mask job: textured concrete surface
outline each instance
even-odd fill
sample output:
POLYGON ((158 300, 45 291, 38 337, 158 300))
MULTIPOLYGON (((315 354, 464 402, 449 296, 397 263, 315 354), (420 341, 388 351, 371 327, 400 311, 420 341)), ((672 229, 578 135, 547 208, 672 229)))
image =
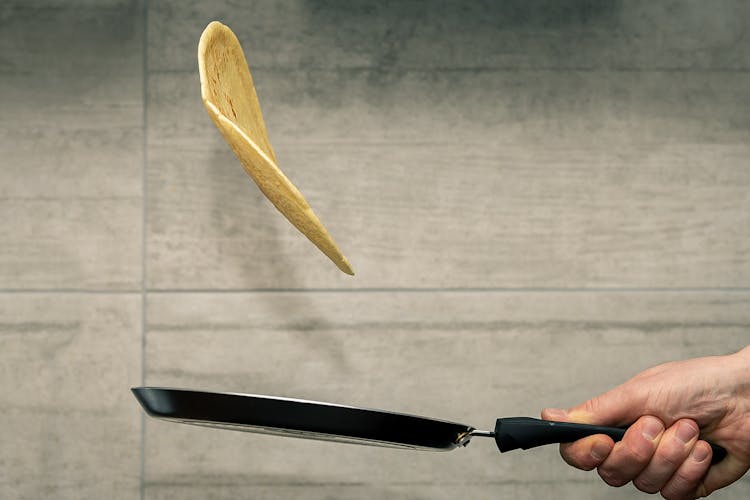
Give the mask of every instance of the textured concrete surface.
MULTIPOLYGON (((669 360, 691 357, 722 349, 733 351, 747 344, 750 315, 750 292, 732 295, 704 293, 547 293, 542 299, 534 292, 457 292, 304 293, 160 294, 150 297, 146 361, 147 384, 301 397, 432 416, 479 427, 492 427, 498 416, 536 415, 544 405, 570 406, 623 381, 623 376, 669 360)), ((419 498, 454 498, 463 487, 470 484, 475 498, 494 496, 523 487, 529 498, 544 498, 553 486, 567 498, 578 498, 585 487, 587 498, 608 498, 609 490, 580 484, 587 475, 564 466, 554 447, 499 455, 492 441, 477 438, 468 448, 447 453, 413 452, 264 437, 149 421, 146 428, 146 494, 199 498, 237 494, 259 488, 269 497, 299 496, 376 498, 394 495, 419 498)), ((733 495, 748 496, 750 483, 736 486, 733 495)))
POLYGON ((457 2, 431 5, 391 2, 373 8, 369 2, 259 2, 256 8, 237 8, 234 4, 158 2, 149 16, 149 150, 148 285, 160 289, 213 289, 351 287, 659 287, 742 286, 747 283, 750 169, 740 167, 750 155, 750 121, 745 103, 750 101, 747 41, 741 34, 750 17, 730 19, 748 9, 745 3, 724 4, 726 11, 677 3, 668 12, 661 6, 577 1, 564 8, 557 2, 493 2, 468 8, 457 2), (356 280, 330 272, 330 266, 278 215, 241 170, 196 98, 195 43, 207 18, 220 19, 235 29, 246 50, 279 164, 306 195, 357 271, 356 280), (716 21, 717 30, 689 30, 703 14, 716 21))
POLYGON ((143 36, 142 7, 136 2, 103 2, 77 6, 75 2, 59 2, 57 7, 40 2, 4 2, 0 10, 0 148, 3 157, 0 172, 0 232, 3 242, 0 246, 0 289, 138 289, 141 279, 143 124, 143 36))
MULTIPOLYGON (((744 1, 552 1, 460 2, 85 0, 4 1, 0 7, 0 401, 0 498, 562 498, 645 498, 633 488, 610 489, 592 474, 568 469, 553 447, 500 455, 489 440, 448 454, 417 453, 258 436, 165 423, 144 418, 128 388, 142 384, 276 394, 412 412, 488 427, 497 416, 536 415, 541 407, 572 405, 665 360, 730 352, 750 343, 750 37, 750 6, 744 1), (237 33, 250 63, 271 139, 282 169, 298 185, 358 272, 354 278, 343 275, 264 200, 213 127, 200 102, 196 55, 198 36, 210 20, 222 20, 237 33)), ((713 495, 726 500, 750 498, 750 479, 713 495)))
POLYGON ((7 499, 72 498, 99 498, 130 499, 138 497, 140 488, 140 415, 125 387, 141 381, 141 300, 136 295, 38 293, 0 294, 0 420, 3 426, 0 451, 0 497, 7 499))

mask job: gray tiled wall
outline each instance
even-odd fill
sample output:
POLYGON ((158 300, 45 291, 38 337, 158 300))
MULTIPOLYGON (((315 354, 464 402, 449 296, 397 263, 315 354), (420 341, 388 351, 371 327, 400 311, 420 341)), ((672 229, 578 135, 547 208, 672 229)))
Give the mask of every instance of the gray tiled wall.
MULTIPOLYGON (((609 489, 594 474, 570 470, 552 447, 500 456, 490 441, 448 454, 415 453, 284 439, 175 425, 145 419, 127 389, 140 383, 293 396, 393 409, 488 426, 497 416, 536 415, 543 406, 571 406, 665 360, 730 352, 750 343, 750 39, 748 2, 634 1, 379 2, 345 1, 12 0, 0 5, 0 469, 0 498, 591 498, 643 498, 634 488, 609 489), (354 278, 343 275, 276 212, 249 180, 209 120, 200 101, 196 57, 199 34, 210 20, 222 20, 236 32, 248 57, 278 161, 315 209, 358 272, 354 278)), ((750 481, 744 480, 714 496, 731 500, 750 497, 750 481)))

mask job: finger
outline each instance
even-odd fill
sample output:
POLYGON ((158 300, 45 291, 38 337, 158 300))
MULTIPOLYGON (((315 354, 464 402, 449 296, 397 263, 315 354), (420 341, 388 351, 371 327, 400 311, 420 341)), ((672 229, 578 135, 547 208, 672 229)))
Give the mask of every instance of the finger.
POLYGON ((730 454, 719 463, 710 467, 705 478, 698 488, 698 493, 700 497, 707 496, 713 492, 730 484, 742 477, 748 471, 748 466, 735 456, 730 454))
POLYGON ((584 438, 573 443, 563 444, 560 445, 560 453, 565 462, 574 467, 587 471, 592 470, 602 464, 605 459, 610 455, 615 443, 611 438, 605 435, 595 435, 584 438))
POLYGON ((558 421, 566 422, 569 421, 568 411, 556 408, 544 408, 541 413, 541 418, 545 420, 558 421))
POLYGON ((655 493, 661 490, 680 467, 685 462, 698 439, 699 430, 697 425, 694 421, 687 419, 677 421, 663 433, 653 456, 647 465, 633 481, 634 486, 641 491, 648 493, 655 493))
POLYGON ((711 458, 711 447, 704 441, 697 441, 688 457, 679 467, 674 474, 667 482, 661 490, 661 494, 665 499, 670 500, 694 499, 699 495, 698 488, 701 478, 703 478, 710 466, 711 458))
POLYGON ((568 410, 568 418, 572 421, 589 424, 619 426, 627 425, 635 421, 642 415, 642 411, 645 406, 648 395, 648 387, 644 387, 636 383, 627 382, 615 388, 568 410))
MULTIPOLYGON (((560 444, 560 453, 564 461, 570 465, 579 469, 589 471, 599 466, 607 457, 614 446, 614 441, 609 437, 605 435, 593 435, 576 441, 571 443, 560 444)), ((569 420, 566 410, 548 408, 543 410, 541 415, 543 419, 564 422, 569 420)))
POLYGON ((664 432, 664 426, 660 420, 652 416, 644 416, 637 420, 626 432, 622 440, 616 444, 609 455, 598 468, 599 475, 608 484, 612 486, 622 486, 636 478, 646 467, 652 458, 664 432))

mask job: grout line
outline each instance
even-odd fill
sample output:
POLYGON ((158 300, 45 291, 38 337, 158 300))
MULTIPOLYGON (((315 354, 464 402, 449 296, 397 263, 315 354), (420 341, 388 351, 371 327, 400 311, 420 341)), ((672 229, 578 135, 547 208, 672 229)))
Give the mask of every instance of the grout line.
POLYGON ((212 294, 257 293, 400 293, 728 293, 750 293, 750 288, 746 287, 613 287, 497 287, 368 287, 361 288, 266 288, 204 289, 200 288, 192 289, 179 289, 159 288, 149 289, 149 293, 158 294, 212 294))
MULTIPOLYGON (((521 480, 512 478, 492 480, 482 480, 458 479, 454 481, 445 480, 431 481, 398 481, 378 482, 378 484, 387 484, 391 486, 452 486, 456 487, 481 485, 485 486, 489 485, 498 486, 521 485, 525 486, 536 485, 583 484, 591 484, 591 480, 584 477, 579 478, 561 479, 553 479, 537 478, 533 480, 521 480)), ((259 487, 300 488, 312 488, 336 486, 341 487, 355 487, 370 486, 374 484, 366 481, 307 481, 303 480, 283 482, 263 481, 199 480, 200 485, 214 488, 227 486, 232 487, 255 488, 259 487)), ((166 480, 155 483, 161 486, 186 486, 190 487, 197 483, 189 480, 166 480)))
POLYGON ((106 289, 84 289, 62 288, 43 288, 37 289, 31 288, 27 289, 21 288, 10 288, 4 289, 0 288, 0 294, 80 294, 84 295, 88 294, 109 295, 126 295, 141 294, 143 290, 137 289, 112 290, 106 289))
MULTIPOLYGON (((316 66, 310 67, 306 66, 303 71, 309 71, 337 73, 381 72, 385 70, 394 73, 512 73, 520 72, 557 73, 563 72, 574 73, 652 73, 737 73, 741 74, 750 72, 749 68, 687 68, 653 67, 649 68, 621 67, 555 67, 497 66, 499 67, 486 66, 447 67, 435 66, 431 67, 395 66, 386 68, 378 66, 316 66)), ((292 73, 301 71, 298 66, 253 66, 253 72, 267 71, 272 72, 288 72, 292 73)), ((156 75, 195 73, 195 69, 181 68, 164 68, 162 69, 155 69, 151 72, 156 75)))
MULTIPOLYGON (((349 288, 237 288, 216 289, 208 288, 148 288, 143 286, 139 289, 112 290, 104 289, 81 289, 65 288, 31 289, 18 288, 0 289, 0 294, 53 294, 108 295, 141 295, 144 300, 148 294, 228 294, 251 293, 537 293, 541 294, 548 293, 750 293, 750 287, 582 287, 416 287, 371 287, 349 288)), ((142 279, 145 284, 145 257, 142 263, 144 269, 142 279)), ((146 316, 145 308, 142 312, 144 328, 146 316)), ((145 256, 145 241, 143 251, 145 256)))
POLYGON ((142 85, 143 105, 143 119, 142 126, 143 130, 142 181, 142 245, 141 252, 142 262, 141 285, 140 292, 142 299, 141 324, 142 342, 142 359, 141 382, 143 383, 145 379, 145 366, 143 357, 145 353, 146 309, 148 289, 147 286, 147 232, 148 210, 148 182, 147 180, 148 170, 148 81, 147 48, 148 38, 147 34, 148 30, 148 0, 144 0, 143 15, 144 30, 143 39, 143 81, 142 85))
MULTIPOLYGON (((146 349, 147 299, 148 292, 147 283, 147 226, 148 216, 147 212, 148 204, 148 84, 148 11, 149 5, 148 0, 143 0, 143 34, 142 65, 143 78, 142 85, 143 113, 142 121, 143 139, 142 145, 143 149, 142 180, 142 249, 141 296, 141 385, 145 385, 146 371, 146 361, 145 357, 146 349)), ((145 414, 141 410, 140 443, 140 483, 139 488, 140 500, 145 500, 145 459, 146 419, 145 414)))

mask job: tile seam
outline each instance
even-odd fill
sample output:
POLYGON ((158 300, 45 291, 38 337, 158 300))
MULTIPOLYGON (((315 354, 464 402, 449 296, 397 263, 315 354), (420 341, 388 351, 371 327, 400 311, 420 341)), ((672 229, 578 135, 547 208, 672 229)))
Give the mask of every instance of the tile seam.
POLYGON ((57 288, 0 288, 0 295, 22 294, 35 295, 53 294, 68 295, 136 295, 161 294, 212 294, 263 293, 476 293, 480 292, 493 293, 652 293, 750 293, 750 287, 613 287, 609 288, 595 287, 467 287, 375 287, 349 288, 279 288, 151 288, 118 290, 57 288))
MULTIPOLYGON (((148 0, 143 0, 142 10, 142 27, 143 31, 142 38, 142 132, 143 136, 142 143, 142 222, 141 269, 141 285, 140 289, 141 303, 141 385, 145 385, 146 371, 145 347, 146 343, 147 301, 148 292, 147 281, 147 232, 148 210, 148 180, 147 176, 148 170, 148 14, 149 4, 148 0)), ((144 413, 140 411, 140 439, 139 496, 141 500, 145 499, 145 456, 146 422, 144 413)))

